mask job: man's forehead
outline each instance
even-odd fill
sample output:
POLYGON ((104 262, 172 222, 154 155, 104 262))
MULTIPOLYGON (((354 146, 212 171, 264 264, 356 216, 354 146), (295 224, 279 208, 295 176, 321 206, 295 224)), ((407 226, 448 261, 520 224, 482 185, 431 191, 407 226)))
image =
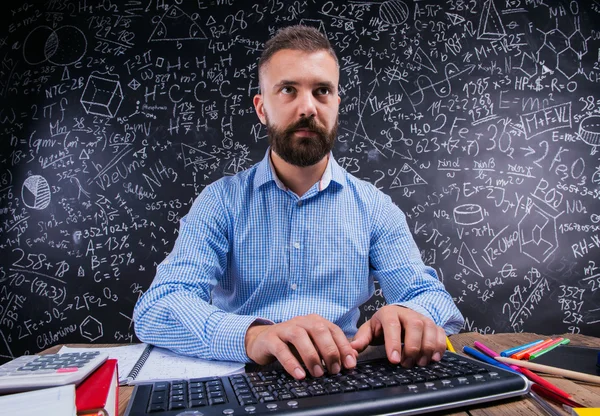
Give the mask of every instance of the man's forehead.
POLYGON ((261 70, 262 74, 270 78, 274 77, 277 79, 270 79, 271 82, 280 83, 284 80, 299 81, 295 78, 301 77, 306 79, 310 78, 315 83, 330 83, 337 82, 339 75, 339 70, 336 61, 327 50, 307 51, 288 49, 283 49, 273 54, 271 58, 264 66, 261 70))

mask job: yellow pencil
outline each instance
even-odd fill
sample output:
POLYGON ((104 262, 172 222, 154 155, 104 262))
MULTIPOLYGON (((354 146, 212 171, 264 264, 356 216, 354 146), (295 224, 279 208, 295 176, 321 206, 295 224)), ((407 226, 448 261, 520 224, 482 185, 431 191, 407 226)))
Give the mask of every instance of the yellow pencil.
POLYGON ((446 342, 447 350, 449 350, 451 352, 456 352, 453 346, 448 337, 446 337, 446 342))

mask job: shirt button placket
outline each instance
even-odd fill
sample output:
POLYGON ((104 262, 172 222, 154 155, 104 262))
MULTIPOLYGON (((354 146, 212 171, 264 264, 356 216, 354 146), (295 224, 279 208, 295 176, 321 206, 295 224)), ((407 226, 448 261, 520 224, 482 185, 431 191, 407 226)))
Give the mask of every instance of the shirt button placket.
MULTIPOLYGON (((302 247, 301 241, 296 240, 292 239, 292 249, 294 252, 291 257, 296 260, 294 262, 295 267, 292 268, 292 272, 290 276, 289 288, 294 292, 297 293, 298 285, 296 281, 297 279, 298 273, 300 273, 300 260, 301 256, 300 251, 302 247)), ((303 200, 297 200, 295 204, 296 206, 296 211, 294 217, 293 224, 301 224, 302 222, 300 217, 302 212, 298 209, 303 206, 303 200)), ((296 233, 292 232, 293 237, 297 238, 301 236, 301 233, 297 234, 298 231, 297 226, 292 225, 292 230, 295 229, 296 233)), ((302 228, 300 225, 300 229, 302 228)))

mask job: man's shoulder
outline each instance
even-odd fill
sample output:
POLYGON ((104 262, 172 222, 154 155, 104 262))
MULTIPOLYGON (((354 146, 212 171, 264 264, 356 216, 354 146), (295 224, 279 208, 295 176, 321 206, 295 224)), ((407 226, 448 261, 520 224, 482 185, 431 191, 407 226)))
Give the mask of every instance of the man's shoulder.
POLYGON ((233 175, 226 175, 207 186, 214 190, 223 191, 243 191, 254 185, 254 180, 258 167, 260 163, 257 163, 245 170, 239 172, 233 175))

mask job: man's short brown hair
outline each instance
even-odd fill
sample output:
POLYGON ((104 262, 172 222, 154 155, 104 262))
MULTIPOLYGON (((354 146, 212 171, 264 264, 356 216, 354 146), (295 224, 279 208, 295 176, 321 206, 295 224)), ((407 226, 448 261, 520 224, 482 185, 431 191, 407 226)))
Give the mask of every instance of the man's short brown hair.
POLYGON ((275 36, 268 40, 260 57, 258 65, 259 77, 260 84, 260 76, 262 68, 267 65, 272 56, 277 52, 284 49, 298 50, 305 52, 315 52, 323 50, 327 51, 334 59, 338 68, 339 65, 337 57, 327 37, 314 27, 299 25, 293 25, 278 30, 275 36))

